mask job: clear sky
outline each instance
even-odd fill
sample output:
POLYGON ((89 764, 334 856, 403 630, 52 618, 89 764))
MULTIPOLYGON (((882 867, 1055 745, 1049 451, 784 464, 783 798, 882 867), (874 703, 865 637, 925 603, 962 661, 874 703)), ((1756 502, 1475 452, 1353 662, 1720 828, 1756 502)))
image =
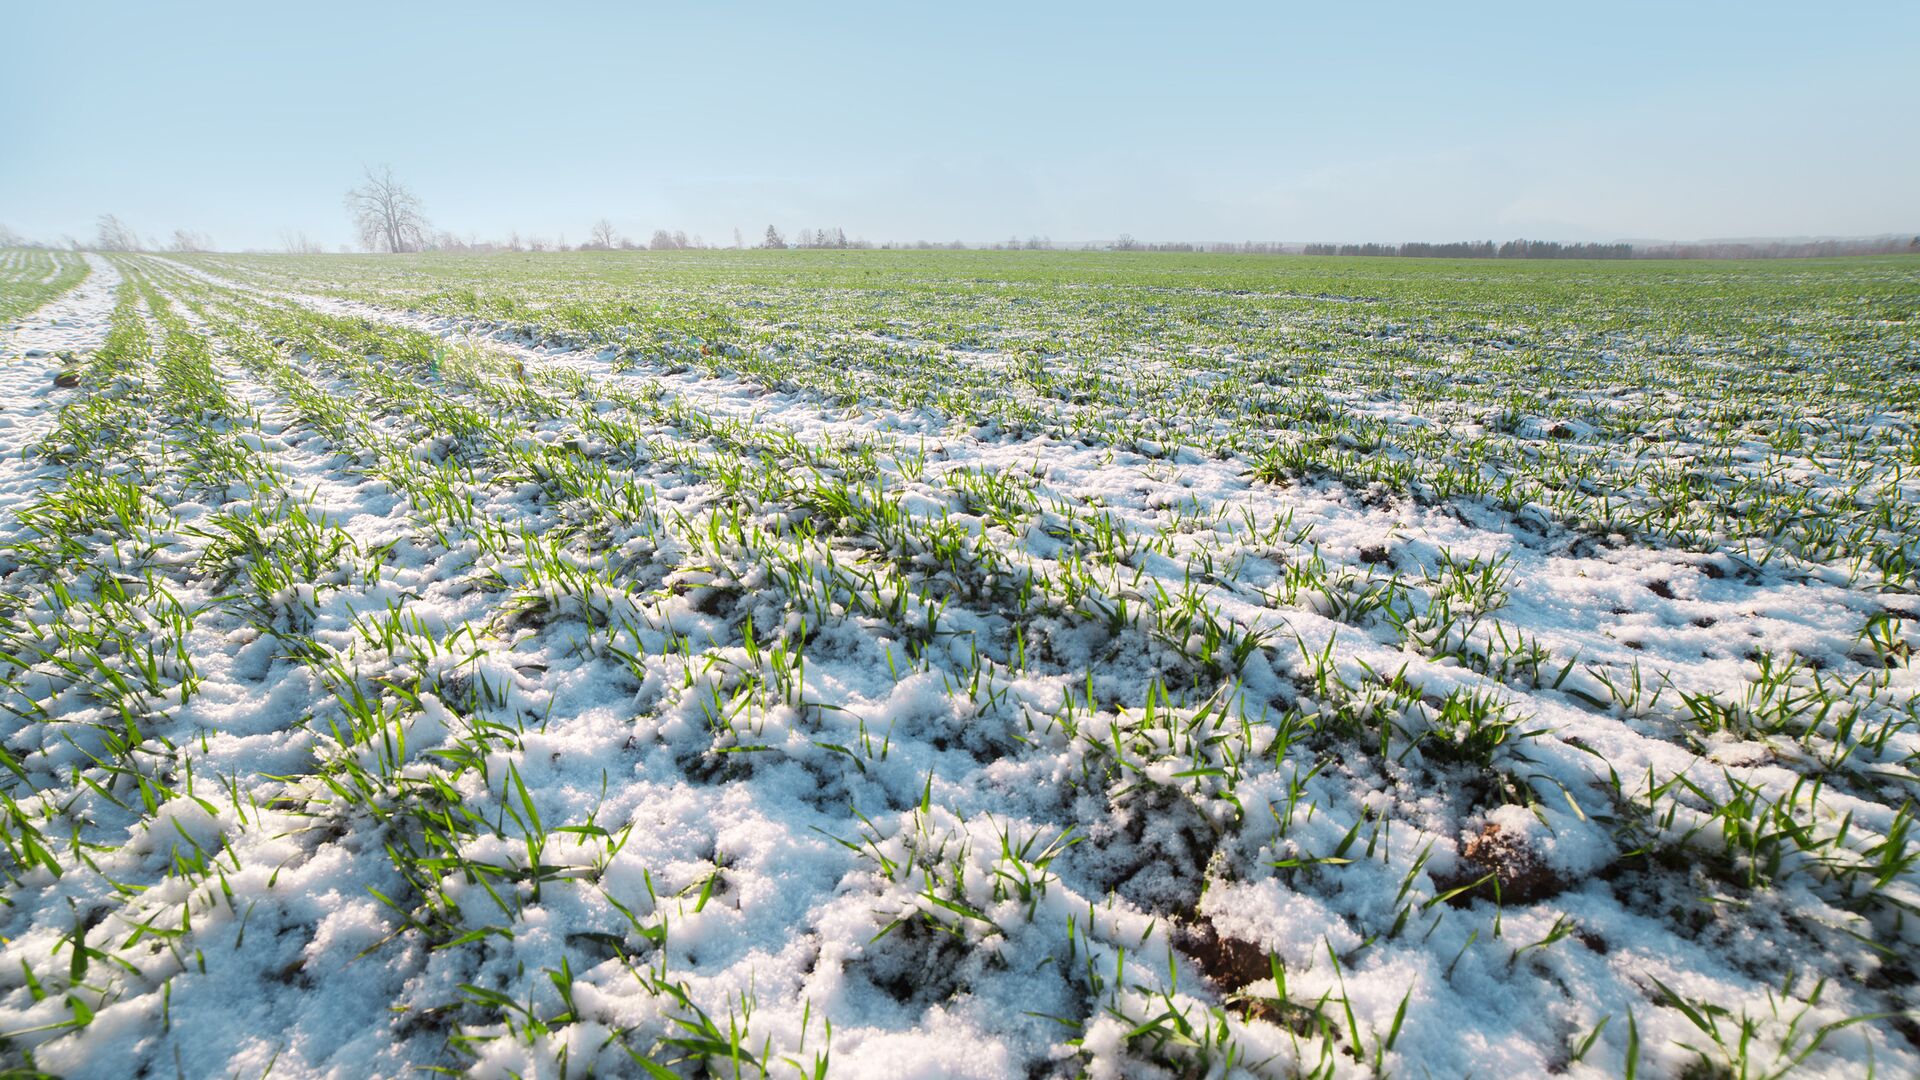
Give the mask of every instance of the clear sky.
POLYGON ((351 237, 341 198, 366 163, 387 163, 420 194, 434 225, 465 236, 543 235, 578 242, 602 215, 628 235, 675 227, 715 242, 829 224, 866 239, 1169 239, 1383 240, 1535 237, 1576 240, 1871 234, 1920 230, 1920 3, 1477 3, 1049 4, 750 4, 100 3, 77 0, 0 0, 0 223, 30 237, 91 236, 97 215, 111 211, 149 237, 194 228, 226 247, 274 246, 285 229, 334 245, 351 237))

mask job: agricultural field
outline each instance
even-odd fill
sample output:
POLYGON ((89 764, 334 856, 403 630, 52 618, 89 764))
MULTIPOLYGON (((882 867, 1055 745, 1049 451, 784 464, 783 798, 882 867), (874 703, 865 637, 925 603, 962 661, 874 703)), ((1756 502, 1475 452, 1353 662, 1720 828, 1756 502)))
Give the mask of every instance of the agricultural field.
POLYGON ((0 253, 0 1066, 77 1077, 396 1075, 738 1077, 1920 1076, 1920 677, 1920 259, 1577 263, 1120 254, 705 252, 376 257, 0 253))
POLYGON ((0 326, 9 328, 22 317, 77 286, 87 275, 87 264, 82 256, 67 252, 19 249, 0 249, 0 326))

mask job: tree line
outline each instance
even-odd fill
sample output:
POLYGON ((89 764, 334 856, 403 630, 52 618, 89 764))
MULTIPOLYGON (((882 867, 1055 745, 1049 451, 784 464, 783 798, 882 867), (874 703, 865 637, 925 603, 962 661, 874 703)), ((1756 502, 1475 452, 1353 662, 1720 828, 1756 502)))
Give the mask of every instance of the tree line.
POLYGON ((869 249, 875 246, 864 239, 848 239, 843 229, 837 226, 819 229, 801 228, 790 243, 774 225, 769 224, 759 247, 766 249, 869 249))
POLYGON ((1908 253, 1920 253, 1920 234, 1910 238, 1886 237, 1857 240, 1711 241, 1657 244, 1636 246, 1636 257, 1671 259, 1815 258, 1908 253))
POLYGON ((85 242, 70 235, 63 236, 58 243, 50 243, 23 236, 0 223, 0 248, 29 248, 36 249, 59 248, 113 252, 155 251, 192 252, 213 250, 215 244, 206 234, 186 229, 176 229, 169 239, 149 241, 113 214, 103 214, 97 219, 95 237, 85 242))
MULTIPOLYGON (((1186 242, 1143 242, 1124 232, 1112 242, 1068 245, 1083 250, 1237 254, 1482 259, 1789 258, 1920 252, 1920 237, 1890 236, 1862 239, 1719 241, 1644 244, 1563 242, 1534 240, 1382 243, 1186 242)), ((432 228, 420 199, 385 166, 364 168, 362 183, 348 191, 343 200, 363 251, 386 253, 437 251, 471 253, 633 250, 685 250, 715 246, 679 230, 656 229, 645 244, 621 235, 605 217, 590 226, 588 240, 573 248, 563 236, 556 240, 513 233, 505 240, 466 238, 432 228)), ((849 237, 841 227, 801 228, 790 241, 771 223, 756 246, 767 249, 1055 250, 1052 239, 1036 236, 984 244, 922 241, 875 243, 849 237)), ((104 251, 170 250, 184 252, 212 250, 215 244, 205 234, 177 228, 169 241, 151 243, 113 214, 102 214, 90 245, 66 235, 59 246, 104 251)), ((317 254, 325 250, 302 232, 282 232, 281 249, 290 254, 317 254)), ((55 247, 30 240, 0 225, 0 247, 55 247)), ((733 248, 746 247, 739 229, 733 230, 733 248)))
POLYGON ((1411 242, 1396 245, 1375 243, 1347 244, 1314 243, 1305 245, 1303 254, 1318 256, 1360 256, 1413 258, 1588 259, 1628 259, 1636 256, 1635 247, 1628 243, 1569 243, 1515 239, 1496 245, 1490 241, 1464 241, 1443 243, 1411 242))
POLYGON ((1655 243, 1572 243, 1519 239, 1496 245, 1489 241, 1476 242, 1380 244, 1306 244, 1302 250, 1306 255, 1527 259, 1738 259, 1834 257, 1910 253, 1920 253, 1920 237, 1886 236, 1877 238, 1761 241, 1718 241, 1655 243))

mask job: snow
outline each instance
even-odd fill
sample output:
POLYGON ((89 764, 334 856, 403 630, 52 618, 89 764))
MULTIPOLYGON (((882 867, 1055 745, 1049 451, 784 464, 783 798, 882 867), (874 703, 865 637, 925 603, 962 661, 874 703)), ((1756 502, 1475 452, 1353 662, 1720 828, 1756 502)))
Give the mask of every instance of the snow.
MULTIPOLYGON (((260 464, 274 492, 225 504, 165 469, 167 556, 147 562, 196 616, 184 643, 201 681, 148 714, 154 776, 182 793, 142 810, 137 783, 108 779, 120 808, 65 781, 104 745, 108 713, 69 691, 62 739, 10 720, 3 740, 43 791, 77 799, 98 870, 16 875, 0 920, 0 1026, 36 1067, 64 1075, 388 1075, 432 1065, 488 1076, 635 1072, 627 1051, 670 1059, 702 1012, 756 1060, 806 1072, 829 1050, 833 1076, 1173 1075, 1180 1060, 1225 1076, 1313 1070, 1439 1075, 1617 1075, 1636 1039, 1643 1076, 1681 1073, 1708 1039, 1663 990, 1761 1020, 1765 1055, 1847 1017, 1915 1006, 1906 960, 1867 941, 1912 941, 1913 869, 1891 875, 1886 906, 1855 907, 1798 851, 1758 890, 1704 868, 1726 833, 1712 811, 1750 785, 1853 853, 1897 830, 1899 804, 1841 773, 1817 796, 1800 784, 1795 740, 1681 736, 1687 695, 1753 702, 1755 646, 1858 677, 1854 636, 1880 599, 1841 578, 1645 543, 1582 548, 1550 522, 1528 532, 1488 507, 1363 498, 1336 484, 1263 485, 1242 461, 1185 450, 1163 458, 1095 442, 1003 435, 926 410, 852 409, 736 376, 616 363, 595 344, 537 347, 455 320, 141 261, 163 292, 235 298, 240 313, 186 311, 239 406, 221 433, 260 464), (241 361, 242 337, 279 305, 414 330, 533 372, 591 379, 593 415, 626 416, 623 392, 812 447, 864 443, 884 462, 925 447, 924 470, 881 469, 916 537, 945 521, 1004 559, 1003 575, 1083 588, 1086 604, 1018 624, 993 598, 878 600, 940 559, 883 561, 878 538, 783 531, 810 515, 791 500, 731 497, 714 478, 717 440, 650 418, 635 423, 696 466, 608 446, 569 404, 526 416, 451 377, 414 399, 376 390, 365 359, 273 347, 284 383, 241 361), (1427 590, 1443 555, 1506 569, 1499 627, 1577 663, 1560 683, 1493 676, 1411 646, 1384 621, 1344 618, 1339 598, 1386 577, 1427 590), (270 616, 248 616, 203 569, 219 513, 294 505, 352 546, 329 572, 269 595, 270 616), (528 552, 580 508, 504 462, 502 446, 609 461, 665 523, 609 526, 540 565, 528 552), (1271 974, 1226 986, 1174 935, 1200 922, 1278 963, 1290 1008, 1322 1003, 1332 1031, 1277 1025, 1271 974), (1453 764, 1439 709, 1456 690, 1525 716, 1485 770, 1453 764), (1223 673, 1200 669, 1201 630, 1162 633, 1152 614, 1182 594, 1234 632, 1268 641, 1223 673), (1020 479, 1035 508, 1018 530, 995 524, 958 494, 972 475, 1020 479), (1518 901, 1474 886, 1492 838, 1553 881, 1518 901), (1164 545, 1090 570, 1068 512, 1164 545), (432 424, 438 406, 468 406, 509 426, 515 437, 479 451, 432 424), (1389 734, 1387 752, 1309 737, 1344 707, 1389 734), (353 403, 351 445, 323 433, 288 386, 353 403), (432 469, 452 478, 474 520, 450 528, 419 498, 432 469), (1349 585, 1281 602, 1288 572, 1312 556, 1349 585), (1660 700, 1616 705, 1604 683, 1645 669, 1660 700), (1355 694, 1321 701, 1302 691, 1320 654, 1355 694), (1157 1050, 1138 1030, 1172 1013, 1201 1033, 1157 1050), (67 985, 75 920, 104 958, 67 985), (1665 863, 1626 860, 1634 835, 1664 844, 1665 863), (1422 691, 1408 701, 1381 685, 1398 671, 1422 691), (373 699, 371 720, 347 710, 354 689, 373 699), (1672 818, 1624 819, 1636 800, 1672 818), (1490 796, 1495 764, 1514 787, 1490 796)), ((121 273, 95 257, 88 280, 15 330, 0 368, 0 540, 30 539, 21 511, 70 479, 34 453, 76 391, 52 389, 53 352, 100 345, 121 273)), ((1871 1022, 1835 1029, 1801 1066, 1807 1076, 1920 1072, 1920 1052, 1898 1028, 1871 1022)), ((1842 699, 1884 719, 1918 691, 1909 665, 1842 699)), ((1856 755, 1906 780, 1917 739, 1910 726, 1856 755)), ((0 554, 8 591, 53 611, 32 571, 0 554)), ((14 791, 65 849, 54 795, 14 791)), ((1378 419, 1431 421, 1377 401, 1378 419)))

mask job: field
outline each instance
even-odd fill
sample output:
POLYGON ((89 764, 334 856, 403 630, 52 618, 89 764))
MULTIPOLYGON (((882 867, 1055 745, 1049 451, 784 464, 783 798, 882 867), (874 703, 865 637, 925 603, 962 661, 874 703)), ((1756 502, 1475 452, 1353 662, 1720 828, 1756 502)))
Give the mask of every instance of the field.
POLYGON ((409 1075, 423 1068, 487 1076, 1920 1076, 1920 770, 1920 260, 1556 263, 1083 254, 744 251, 380 257, 0 253, 0 586, 0 1065, 75 1077, 409 1075))

